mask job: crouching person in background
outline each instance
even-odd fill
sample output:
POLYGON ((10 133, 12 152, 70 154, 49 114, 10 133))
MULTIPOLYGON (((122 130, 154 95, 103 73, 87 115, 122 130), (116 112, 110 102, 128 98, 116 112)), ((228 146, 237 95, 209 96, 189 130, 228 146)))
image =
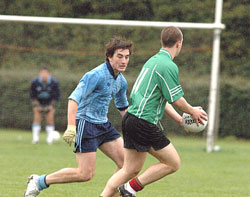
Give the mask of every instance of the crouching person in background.
POLYGON ((30 98, 32 99, 33 113, 32 136, 33 136, 32 143, 33 144, 37 144, 39 141, 39 137, 41 129, 41 123, 43 115, 44 113, 46 121, 46 126, 47 138, 46 140, 48 144, 52 144, 53 142, 53 133, 55 129, 54 119, 55 107, 56 102, 59 100, 60 94, 59 85, 56 79, 51 76, 49 71, 47 67, 46 68, 45 66, 40 69, 39 76, 33 79, 31 83, 30 92, 30 98))

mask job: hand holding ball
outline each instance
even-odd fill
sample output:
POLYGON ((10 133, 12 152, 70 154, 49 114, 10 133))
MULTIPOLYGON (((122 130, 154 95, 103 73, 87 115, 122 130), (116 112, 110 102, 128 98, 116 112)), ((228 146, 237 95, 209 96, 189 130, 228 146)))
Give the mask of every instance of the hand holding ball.
MULTIPOLYGON (((207 124, 207 120, 202 119, 204 120, 202 120, 204 124, 204 125, 199 122, 199 126, 198 127, 195 121, 190 114, 184 113, 183 112, 182 119, 183 124, 185 128, 185 129, 191 132, 195 132, 197 133, 202 131, 206 128, 207 124)), ((202 111, 206 113, 205 111, 201 109, 202 111)))

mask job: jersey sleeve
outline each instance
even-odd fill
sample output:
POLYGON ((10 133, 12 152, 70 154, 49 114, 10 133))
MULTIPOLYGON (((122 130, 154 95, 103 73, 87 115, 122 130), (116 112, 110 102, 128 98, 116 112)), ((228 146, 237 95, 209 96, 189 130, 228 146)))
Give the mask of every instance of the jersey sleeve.
POLYGON ((69 99, 71 99, 75 101, 79 104, 81 100, 86 98, 90 94, 94 91, 98 83, 99 79, 98 74, 94 72, 87 72, 82 78, 75 89, 69 97, 69 99))
POLYGON ((128 85, 125 79, 124 80, 122 86, 120 90, 114 97, 115 105, 118 110, 122 111, 128 108, 129 104, 127 99, 127 95, 126 94, 128 85))
POLYGON ((30 98, 32 99, 36 99, 37 98, 36 85, 35 79, 33 79, 31 83, 30 90, 30 98))
POLYGON ((176 65, 172 65, 171 67, 168 67, 159 71, 156 71, 157 78, 158 82, 158 84, 166 100, 170 103, 172 103, 180 98, 184 95, 184 93, 181 86, 179 82, 178 69, 176 65))

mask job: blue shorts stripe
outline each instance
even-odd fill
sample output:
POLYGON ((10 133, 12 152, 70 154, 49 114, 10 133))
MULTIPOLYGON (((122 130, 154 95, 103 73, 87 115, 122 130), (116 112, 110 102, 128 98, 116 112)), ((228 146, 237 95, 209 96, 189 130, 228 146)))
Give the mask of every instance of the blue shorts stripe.
POLYGON ((81 121, 80 124, 80 135, 79 142, 80 148, 79 146, 81 152, 82 150, 82 143, 81 143, 84 129, 85 124, 85 120, 79 120, 81 121))
POLYGON ((78 149, 76 148, 81 146, 81 138, 84 128, 84 126, 85 120, 79 120, 78 124, 77 125, 77 134, 75 142, 76 142, 75 150, 78 149), (82 129, 82 124, 83 126, 83 128, 82 129))
POLYGON ((79 120, 78 125, 77 131, 78 141, 77 146, 80 147, 81 145, 81 136, 82 128, 81 130, 82 122, 83 121, 79 120))
POLYGON ((77 132, 78 132, 78 145, 79 147, 81 141, 81 137, 82 127, 81 129, 82 124, 82 120, 79 120, 77 132))

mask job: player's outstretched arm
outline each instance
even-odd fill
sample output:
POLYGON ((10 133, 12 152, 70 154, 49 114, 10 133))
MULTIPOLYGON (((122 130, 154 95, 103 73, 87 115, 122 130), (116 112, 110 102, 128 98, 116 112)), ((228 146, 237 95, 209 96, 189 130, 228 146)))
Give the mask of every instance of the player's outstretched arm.
POLYGON ((175 110, 171 104, 167 103, 165 107, 165 115, 169 116, 171 118, 176 122, 179 124, 183 123, 182 122, 182 118, 179 113, 175 110))
POLYGON ((66 130, 63 136, 63 138, 67 144, 68 143, 70 147, 71 145, 71 144, 75 142, 76 132, 76 116, 78 105, 74 100, 69 100, 68 105, 68 125, 66 130))
POLYGON ((184 127, 182 120, 182 117, 174 108, 171 104, 167 103, 165 107, 165 115, 169 116, 171 118, 176 122, 187 132, 189 131, 184 127))

